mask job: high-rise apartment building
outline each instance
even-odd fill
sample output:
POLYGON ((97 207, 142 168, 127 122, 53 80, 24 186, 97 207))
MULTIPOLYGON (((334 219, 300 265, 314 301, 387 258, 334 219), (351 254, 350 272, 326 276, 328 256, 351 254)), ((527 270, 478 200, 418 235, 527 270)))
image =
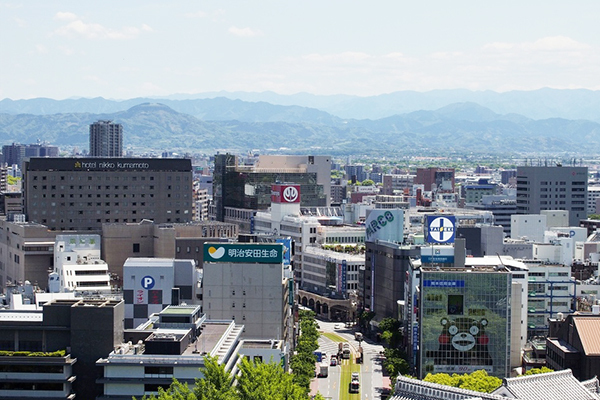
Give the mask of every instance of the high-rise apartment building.
POLYGON ((122 157, 123 147, 123 132, 122 125, 114 123, 110 120, 100 120, 90 125, 89 133, 90 133, 89 139, 90 143, 89 148, 89 155, 92 157, 122 157))
POLYGON ((2 148, 2 162, 10 166, 14 165, 18 165, 20 167, 24 157, 25 157, 25 153, 26 147, 18 143, 13 143, 10 145, 4 145, 2 148))
POLYGON ((579 167, 557 166, 552 167, 542 166, 523 166, 517 168, 517 214, 539 214, 543 210, 569 210, 569 226, 579 226, 579 221, 587 218, 587 183, 588 167, 579 167))

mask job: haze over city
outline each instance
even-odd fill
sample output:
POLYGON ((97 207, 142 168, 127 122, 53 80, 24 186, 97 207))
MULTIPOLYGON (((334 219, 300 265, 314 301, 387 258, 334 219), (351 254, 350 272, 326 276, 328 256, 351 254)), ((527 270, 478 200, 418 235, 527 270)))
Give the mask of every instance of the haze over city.
POLYGON ((274 92, 282 94, 305 92, 322 95, 341 94, 368 96, 404 90, 424 91, 461 88, 480 91, 536 90, 543 87, 600 90, 600 38, 598 27, 600 3, 593 1, 566 2, 546 1, 445 2, 441 1, 415 2, 382 1, 373 3, 334 1, 275 2, 179 2, 142 1, 116 2, 39 1, 19 2, 3 1, 0 5, 0 58, 0 98, 22 99, 44 97, 58 99, 99 96, 116 99, 223 91, 274 92))

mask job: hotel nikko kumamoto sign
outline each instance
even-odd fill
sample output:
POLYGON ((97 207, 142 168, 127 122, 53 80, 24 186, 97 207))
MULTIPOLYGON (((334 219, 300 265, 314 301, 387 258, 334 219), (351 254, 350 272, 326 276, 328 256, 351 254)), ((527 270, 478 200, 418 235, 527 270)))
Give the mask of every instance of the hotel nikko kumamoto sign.
POLYGON ((456 220, 455 216, 427 216, 426 229, 427 243, 453 243, 455 238, 455 232, 456 220))
POLYGON ((279 243, 204 243, 204 262, 221 262, 244 263, 283 263, 283 245, 279 243))

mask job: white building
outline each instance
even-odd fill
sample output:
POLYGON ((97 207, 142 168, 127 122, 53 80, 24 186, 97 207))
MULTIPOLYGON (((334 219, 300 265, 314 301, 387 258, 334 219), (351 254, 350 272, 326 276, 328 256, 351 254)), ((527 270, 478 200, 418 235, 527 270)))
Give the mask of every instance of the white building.
POLYGON ((201 304, 201 272, 196 268, 194 260, 185 260, 162 258, 128 258, 125 262, 123 268, 123 298, 125 302, 125 329, 131 329, 146 321, 151 314, 160 312, 167 306, 184 302, 188 304, 201 304))
POLYGON ((203 277, 203 311, 209 320, 233 320, 245 326, 244 338, 261 339, 291 340, 293 293, 293 278, 291 266, 283 264, 283 245, 278 243, 206 243, 204 250, 203 277))
POLYGON ((599 206, 598 199, 600 199, 600 186, 589 186, 587 196, 588 194, 587 201, 587 210, 588 214, 597 214, 598 212, 599 206))
POLYGON ((514 239, 526 239, 530 241, 543 242, 544 237, 544 233, 547 227, 547 216, 540 214, 514 214, 511 218, 511 233, 510 237, 514 239))
POLYGON ((101 250, 100 235, 57 235, 54 248, 54 272, 58 275, 59 283, 59 292, 74 292, 107 293, 111 292, 110 277, 108 270, 108 265, 100 257, 101 250))
POLYGON ((193 386, 195 380, 203 377, 201 369, 204 365, 204 358, 208 355, 217 357, 219 364, 225 365, 226 370, 232 372, 238 359, 237 349, 241 347, 240 339, 244 325, 239 325, 232 321, 207 321, 199 306, 176 306, 170 307, 146 320, 136 331, 136 337, 144 337, 136 343, 128 342, 119 346, 104 359, 99 359, 95 364, 103 371, 102 376, 98 381, 102 386, 102 393, 97 400, 129 400, 134 396, 141 399, 145 395, 157 394, 159 387, 168 388, 173 378, 193 386))
POLYGON ((528 301, 527 305, 528 313, 527 323, 530 336, 547 334, 548 324, 548 318, 555 318, 557 313, 569 313, 574 312, 575 281, 571 277, 571 267, 566 265, 551 263, 541 260, 520 260, 529 268, 528 285, 528 301))
POLYGON ((303 267, 304 274, 303 287, 307 290, 317 293, 325 293, 329 291, 332 286, 336 291, 344 294, 347 298, 352 294, 357 292, 359 283, 359 271, 365 264, 365 259, 364 254, 350 254, 323 249, 316 247, 307 247, 304 254, 303 267))

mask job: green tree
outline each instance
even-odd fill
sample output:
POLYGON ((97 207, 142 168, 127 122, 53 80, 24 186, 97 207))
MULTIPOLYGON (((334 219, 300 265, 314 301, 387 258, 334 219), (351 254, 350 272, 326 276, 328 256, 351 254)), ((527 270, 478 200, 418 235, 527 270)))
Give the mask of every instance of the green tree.
POLYGON ((193 392, 189 388, 187 384, 179 382, 175 378, 171 384, 166 390, 160 387, 158 391, 158 396, 152 395, 143 397, 143 400, 196 400, 197 398, 193 392))
POLYGON ((362 187, 363 186, 373 186, 375 184, 373 180, 369 179, 367 179, 361 182, 362 187))
POLYGON ((375 316, 375 312, 371 311, 363 311, 359 316, 359 324, 362 328, 366 330, 367 329, 370 322, 375 316))
POLYGON ((442 373, 436 374, 429 374, 422 380, 429 382, 480 392, 486 393, 490 393, 502 385, 502 379, 493 376, 489 376, 485 370, 477 370, 470 374, 461 375, 457 374, 450 375, 442 373))
POLYGON ((21 180, 21 178, 15 177, 11 175, 8 175, 7 178, 7 184, 10 185, 15 185, 20 184, 21 180))
POLYGON ((293 381, 304 389, 307 395, 310 388, 310 381, 314 375, 316 359, 314 353, 318 348, 318 343, 319 333, 316 327, 316 322, 314 318, 315 312, 304 310, 299 312, 299 316, 300 334, 296 348, 296 354, 292 356, 290 363, 291 368, 293 372, 293 381))
POLYGON ((526 376, 530 375, 546 373, 550 372, 554 372, 555 371, 551 369, 544 366, 540 368, 534 368, 530 370, 526 371, 524 375, 526 376))
POLYGON ((402 339, 402 335, 400 331, 401 326, 401 322, 393 318, 384 318, 379 324, 379 329, 382 330, 382 339, 388 344, 390 348, 396 348, 400 344, 402 339))
POLYGON ((241 375, 238 379, 238 399, 243 400, 268 399, 279 400, 306 400, 306 393, 304 388, 294 382, 292 376, 284 372, 282 368, 278 365, 273 363, 251 362, 244 358, 240 364, 241 375))
MULTIPOLYGON (((179 382, 175 379, 167 389, 159 388, 158 395, 143 396, 143 400, 249 400, 262 399, 285 400, 309 400, 305 388, 295 383, 292 375, 284 371, 279 364, 272 363, 252 362, 245 358, 240 361, 240 373, 237 379, 237 385, 232 385, 232 377, 225 369, 224 365, 219 364, 217 357, 205 357, 205 366, 202 370, 204 377, 196 380, 195 386, 191 389, 187 384, 179 382)), ((324 400, 320 395, 317 399, 324 400)))
POLYGON ((225 365, 218 362, 218 358, 216 357, 205 357, 204 367, 202 371, 204 378, 197 380, 194 390, 195 399, 200 400, 231 400, 236 399, 235 393, 232 387, 232 378, 228 371, 225 370, 225 365))

